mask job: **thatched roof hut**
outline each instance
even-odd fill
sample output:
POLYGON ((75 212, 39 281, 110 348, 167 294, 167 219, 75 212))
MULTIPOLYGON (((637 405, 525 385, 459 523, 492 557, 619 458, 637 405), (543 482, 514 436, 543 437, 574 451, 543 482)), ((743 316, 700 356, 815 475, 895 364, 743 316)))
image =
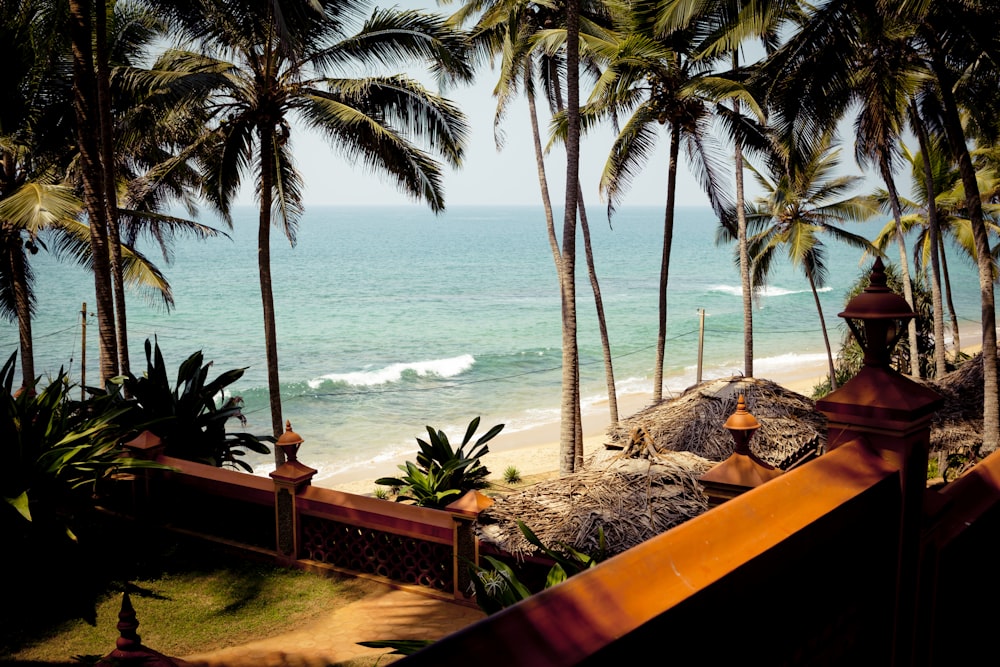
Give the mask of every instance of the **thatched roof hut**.
POLYGON ((604 532, 608 555, 620 553, 707 510, 709 502, 696 480, 715 463, 688 452, 668 452, 651 460, 641 460, 619 456, 603 462, 603 467, 589 468, 569 476, 536 484, 518 493, 497 498, 495 504, 479 515, 477 529, 481 539, 520 557, 533 554, 536 549, 524 538, 516 522, 523 521, 545 545, 554 548, 566 544, 585 553, 596 554, 599 547, 599 528, 604 532))
POLYGON ((957 369, 940 379, 925 383, 943 396, 944 404, 935 415, 931 424, 930 451, 948 454, 961 454, 965 455, 978 452, 983 440, 983 402, 984 394, 982 353, 977 353, 957 369))
POLYGON ((727 418, 736 411, 739 395, 745 395, 747 410, 762 424, 749 444, 754 455, 770 465, 784 469, 796 461, 804 452, 819 453, 824 450, 826 439, 826 420, 815 408, 813 400, 769 380, 738 376, 704 382, 688 389, 679 397, 662 401, 635 414, 609 429, 608 435, 611 440, 627 448, 637 429, 645 429, 654 443, 657 451, 688 451, 713 461, 723 461, 733 453, 734 445, 731 434, 723 428, 727 418))
POLYGON ((814 410, 813 401, 770 381, 736 377, 702 383, 678 397, 643 410, 608 430, 609 441, 618 443, 622 450, 604 450, 587 461, 584 471, 532 486, 522 492, 505 496, 480 515, 478 528, 481 539, 511 553, 522 556, 535 552, 517 527, 517 520, 525 522, 546 546, 565 544, 587 553, 597 552, 599 527, 603 528, 609 554, 617 554, 707 510, 709 502, 698 479, 718 462, 728 458, 735 448, 731 434, 722 426, 736 409, 739 395, 745 395, 748 409, 762 425, 749 444, 759 458, 776 467, 795 461, 802 452, 820 452, 825 445, 826 419, 814 410))

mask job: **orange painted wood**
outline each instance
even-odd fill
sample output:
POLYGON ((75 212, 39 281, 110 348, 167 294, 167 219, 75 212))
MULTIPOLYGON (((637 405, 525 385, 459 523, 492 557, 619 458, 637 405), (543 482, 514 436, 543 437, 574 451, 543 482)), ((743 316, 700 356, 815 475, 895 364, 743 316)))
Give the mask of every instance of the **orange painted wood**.
POLYGON ((537 666, 574 665, 687 599, 898 472, 888 461, 875 454, 860 438, 744 494, 521 603, 475 624, 419 654, 404 660, 402 664, 452 664, 451 660, 463 654, 476 655, 481 665, 510 664, 537 666), (492 648, 483 654, 483 645, 492 648))
POLYGON ((445 544, 453 544, 454 520, 450 512, 388 501, 310 485, 297 496, 297 508, 301 514, 327 518, 340 522, 445 544))

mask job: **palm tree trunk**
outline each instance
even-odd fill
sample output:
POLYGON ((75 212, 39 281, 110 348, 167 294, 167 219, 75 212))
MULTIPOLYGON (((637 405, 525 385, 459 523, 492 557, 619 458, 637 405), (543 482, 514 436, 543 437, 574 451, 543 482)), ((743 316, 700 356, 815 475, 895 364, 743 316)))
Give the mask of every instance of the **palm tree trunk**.
MULTIPOLYGON (((886 185, 896 229, 896 238, 900 256, 900 270, 904 291, 904 297, 911 310, 915 310, 915 305, 905 243, 905 239, 901 221, 901 209, 897 191, 891 171, 887 161, 883 160, 880 163, 883 179, 886 185)), ((914 377, 921 378, 920 361, 916 324, 916 318, 911 318, 908 323, 908 337, 910 352, 910 374, 914 377)))
POLYGON ((658 300, 658 331, 656 357, 654 373, 653 402, 658 403, 662 400, 667 316, 667 291, 676 197, 676 177, 679 153, 680 135, 680 125, 674 121, 671 125, 671 137, 669 153, 667 196, 664 218, 664 228, 658 300))
MULTIPOLYGON (((262 124, 258 129, 260 145, 260 202, 258 232, 258 260, 260 285, 262 304, 269 397, 272 425, 272 435, 276 438, 280 437, 284 430, 283 426, 276 335, 276 320, 271 278, 270 261, 270 234, 271 220, 270 213, 273 199, 274 155, 274 135, 273 128, 262 124)), ((284 463, 283 452, 275 445, 274 452, 276 467, 284 463)))
POLYGON ((992 269, 992 259, 984 220, 981 197, 974 167, 969 152, 952 88, 952 77, 933 33, 927 31, 924 36, 931 50, 931 62, 943 108, 943 122, 945 133, 952 151, 952 157, 957 163, 966 195, 966 202, 975 242, 980 290, 984 388, 983 443, 979 454, 984 456, 995 451, 1000 443, 1000 393, 998 385, 996 317, 992 269))
POLYGON ((947 371, 944 337, 944 324, 939 256, 938 252, 940 233, 933 174, 930 158, 930 144, 926 128, 920 115, 915 100, 910 103, 911 124, 915 130, 923 157, 923 173, 926 190, 931 269, 931 286, 933 317, 935 378, 941 378, 947 371))
POLYGON ((113 141, 113 125, 111 108, 110 79, 107 27, 107 4, 102 0, 98 3, 95 19, 95 35, 97 70, 97 94, 100 122, 101 157, 104 170, 105 199, 110 255, 110 267, 115 307, 117 358, 118 374, 126 374, 130 372, 128 348, 126 306, 123 277, 121 244, 118 222, 117 195, 113 141))
POLYGON ((619 419, 616 390, 611 352, 602 296, 596 272, 585 205, 581 189, 578 200, 579 214, 584 243, 588 272, 593 292, 600 333, 605 369, 611 424, 617 424, 619 419))
POLYGON ((561 258, 559 245, 554 226, 554 219, 544 161, 544 155, 541 144, 534 92, 529 86, 526 95, 528 103, 534 150, 540 191, 546 223, 547 234, 554 262, 560 281, 560 289, 563 274, 561 264, 561 258))
POLYGON ((948 307, 952 333, 953 343, 953 355, 954 361, 957 365, 961 357, 961 347, 959 326, 955 307, 953 302, 952 293, 950 282, 950 276, 947 263, 945 248, 942 235, 939 235, 939 256, 943 281, 943 285, 944 297, 948 307))
POLYGON ((74 105, 77 139, 81 165, 85 205, 87 210, 95 285, 95 293, 100 359, 100 384, 115 375, 117 368, 117 348, 114 317, 114 305, 109 259, 107 209, 103 204, 105 188, 99 145, 92 128, 99 127, 97 88, 92 51, 91 8, 90 0, 69 0, 69 29, 73 55, 74 105))
POLYGON ((7 253, 10 263, 10 274, 13 287, 15 305, 18 327, 22 377, 21 388, 33 387, 36 377, 34 368, 31 317, 31 303, 27 277, 25 250, 18 233, 12 236, 10 246, 7 253))
POLYGON ((567 134, 566 144, 567 160, 566 187, 562 245, 562 354, 563 358, 560 445, 560 475, 565 476, 575 471, 577 438, 580 425, 577 418, 579 413, 579 377, 575 291, 575 244, 579 173, 580 128, 579 103, 579 0, 568 0, 566 8, 567 134))
MULTIPOLYGON (((745 207, 744 168, 741 137, 737 136, 734 151, 737 225, 738 229, 738 245, 742 295, 744 333, 744 376, 754 377, 753 360, 753 315, 752 292, 753 286, 751 281, 750 262, 747 240, 747 227, 745 207)), ((738 50, 733 52, 733 71, 738 70, 738 50)), ((740 102, 734 99, 733 105, 734 113, 738 116, 740 112, 740 102)))
POLYGON ((832 354, 832 350, 819 296, 811 271, 806 271, 807 276, 818 312, 820 323, 827 355, 829 376, 830 377, 831 391, 837 390, 838 386, 836 378, 836 372, 832 354))
MULTIPOLYGON (((594 261, 586 209, 581 187, 578 181, 578 209, 584 243, 588 273, 594 295, 595 305, 599 326, 608 392, 609 408, 611 423, 616 424, 619 418, 612 359, 604 309, 594 261)), ((540 173, 544 173, 544 164, 541 160, 541 149, 537 126, 537 118, 532 110, 533 129, 535 133, 536 147, 536 158, 541 166, 540 173)), ((564 106, 557 78, 554 82, 554 94, 557 110, 562 111, 564 106)), ((554 244, 554 254, 558 254, 554 231, 550 225, 550 244, 554 244)), ((529 91, 529 107, 534 110, 534 94, 529 91)), ((582 461, 582 416, 579 427, 581 433, 580 446, 582 461)))

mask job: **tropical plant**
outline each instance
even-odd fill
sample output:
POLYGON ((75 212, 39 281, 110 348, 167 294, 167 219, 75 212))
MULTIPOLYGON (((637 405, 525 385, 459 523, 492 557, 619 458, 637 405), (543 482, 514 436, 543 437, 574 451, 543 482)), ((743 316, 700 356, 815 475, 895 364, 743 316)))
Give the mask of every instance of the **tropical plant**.
MULTIPOLYGON (((874 3, 864 0, 811 5, 803 19, 802 28, 783 45, 762 70, 760 79, 768 85, 768 102, 789 132, 812 132, 838 123, 856 102, 862 104, 859 117, 857 149, 871 156, 891 189, 891 166, 894 162, 893 148, 902 115, 916 90, 934 95, 941 112, 934 118, 936 130, 946 139, 952 161, 957 165, 965 193, 978 266, 984 350, 996 347, 995 300, 988 234, 967 131, 984 130, 996 137, 996 68, 992 65, 1000 52, 996 32, 987 28, 998 20, 998 7, 993 3, 971 3, 960 0, 946 0, 930 3, 874 3)), ((996 359, 986 354, 984 369, 984 454, 994 451, 1000 442, 1000 394, 996 359)))
MULTIPOLYGON (((901 150, 911 169, 916 194, 913 200, 900 198, 903 215, 900 222, 905 233, 917 232, 913 248, 914 263, 918 273, 930 287, 934 305, 933 314, 935 345, 935 363, 932 369, 924 368, 924 374, 933 371, 933 377, 941 377, 948 369, 944 347, 943 301, 947 300, 951 312, 952 332, 956 348, 953 358, 957 359, 960 354, 957 319, 952 301, 945 249, 943 239, 948 236, 954 245, 970 262, 975 262, 976 251, 969 221, 964 215, 965 196, 957 172, 946 158, 936 142, 926 141, 930 151, 929 159, 923 152, 912 154, 904 145, 901 150), (935 193, 932 200, 928 194, 931 189, 935 193), (924 182, 929 179, 931 184, 929 189, 924 182), (928 266, 934 269, 928 277, 928 266)), ((872 242, 878 248, 883 251, 897 231, 891 219, 872 242)), ((1000 229, 991 219, 986 224, 991 237, 995 238, 1000 229)), ((990 180, 993 172, 983 166, 980 171, 980 178, 984 183, 990 180)), ((887 195, 881 190, 872 195, 884 209, 887 195)), ((995 265, 997 248, 994 248, 992 260, 995 265)))
POLYGON ((786 146, 783 150, 783 172, 770 174, 750 168, 767 195, 758 199, 752 212, 747 216, 750 229, 754 232, 748 243, 753 261, 753 283, 759 286, 766 285, 776 251, 784 250, 793 264, 801 268, 810 285, 819 317, 828 359, 829 375, 833 389, 837 388, 837 380, 829 337, 817 289, 824 285, 827 272, 824 249, 819 234, 824 234, 863 250, 875 250, 867 239, 838 227, 835 223, 865 220, 875 212, 871 201, 863 197, 844 197, 845 193, 859 181, 861 177, 835 176, 840 154, 831 144, 832 139, 828 134, 824 140, 803 146, 786 146))
MULTIPOLYGON (((534 593, 509 565, 493 557, 483 556, 491 566, 487 568, 471 564, 477 603, 484 612, 492 614, 528 598, 534 593)), ((587 554, 561 542, 555 549, 545 545, 524 522, 518 520, 517 524, 526 540, 554 562, 547 574, 543 588, 548 588, 564 581, 570 577, 596 565, 607 557, 605 537, 602 528, 598 528, 598 551, 594 554, 587 554)))
POLYGON ((166 455, 218 466, 225 466, 252 472, 252 466, 243 459, 247 450, 266 455, 270 450, 262 441, 271 436, 258 437, 248 433, 226 431, 227 422, 234 418, 246 424, 241 411, 242 399, 238 396, 225 396, 225 389, 243 375, 245 369, 236 369, 225 372, 210 382, 206 382, 212 362, 204 363, 201 350, 189 356, 179 367, 175 384, 171 384, 163 357, 157 341, 151 344, 148 338, 145 342, 147 369, 142 378, 129 374, 121 378, 121 384, 129 398, 124 403, 127 411, 122 420, 135 431, 148 429, 164 441, 166 455), (222 400, 221 405, 216 402, 220 396, 222 400))
POLYGON ((384 477, 376 480, 376 484, 393 487, 398 487, 402 490, 396 497, 397 502, 410 501, 419 506, 437 508, 443 507, 462 491, 452 486, 450 476, 459 469, 462 462, 455 460, 442 467, 432 467, 428 469, 422 469, 409 460, 397 467, 404 473, 401 477, 395 478, 384 477))
POLYGON ((627 116, 613 144, 601 178, 600 188, 607 198, 609 216, 619 206, 635 176, 644 168, 663 126, 667 127, 670 140, 663 242, 660 270, 657 347, 653 386, 654 402, 662 398, 667 316, 667 290, 675 211, 677 171, 682 147, 700 179, 713 210, 722 218, 732 210, 732 204, 725 191, 719 147, 715 146, 710 130, 715 101, 701 95, 696 84, 698 79, 711 71, 710 62, 693 58, 694 39, 691 33, 682 29, 664 33, 651 1, 632 5, 616 32, 621 36, 603 48, 608 64, 581 112, 582 127, 587 128, 602 120, 627 116))
POLYGON ((71 385, 62 370, 39 392, 33 383, 15 392, 13 382, 16 356, 14 352, 0 370, 0 450, 4 463, 0 472, 0 494, 5 502, 0 507, 0 525, 7 540, 26 533, 29 523, 36 524, 35 531, 56 528, 75 540, 71 523, 72 517, 91 504, 100 484, 113 483, 114 474, 165 466, 124 456, 118 444, 124 432, 117 422, 126 409, 122 406, 99 410, 70 399, 71 385))
MULTIPOLYGON (((494 135, 498 150, 505 144, 500 126, 515 96, 523 90, 527 103, 540 192, 549 244, 562 290, 563 260, 556 231, 539 127, 536 97, 540 96, 548 99, 551 112, 566 113, 561 72, 569 71, 565 66, 565 3, 540 4, 531 0, 468 0, 449 20, 458 25, 464 25, 478 13, 478 19, 469 31, 473 51, 485 60, 499 60, 500 77, 494 89, 497 104, 494 125, 494 135)), ((578 210, 588 272, 594 297, 604 360, 610 417, 613 423, 619 419, 612 357, 602 297, 595 267, 582 189, 578 195, 578 210)), ((579 9, 580 39, 583 44, 606 39, 609 14, 607 3, 597 0, 581 3, 579 9)), ((597 70, 592 51, 585 54, 585 70, 597 70)), ((582 439, 579 452, 574 446, 574 469, 578 453, 582 462, 582 439)), ((578 375, 575 402, 579 402, 579 379, 578 375)), ((574 429, 583 436, 578 423, 574 429)))
POLYGON ((516 466, 510 465, 505 468, 503 475, 503 479, 508 484, 517 484, 521 482, 523 478, 520 472, 516 466))
POLYGON ((415 11, 375 10, 356 34, 350 34, 348 22, 368 4, 359 0, 344 2, 317 1, 286 6, 267 0, 193 0, 189 2, 156 2, 175 35, 202 48, 198 51, 170 48, 155 65, 160 82, 182 99, 196 94, 213 113, 213 122, 193 145, 205 175, 205 192, 211 204, 227 221, 242 180, 252 172, 259 201, 258 258, 273 436, 279 437, 283 425, 277 352, 276 323, 270 268, 270 231, 274 212, 285 236, 293 243, 302 207, 302 181, 292 162, 290 119, 295 116, 320 133, 349 158, 389 177, 413 198, 426 201, 435 212, 444 209, 441 170, 431 151, 456 167, 461 161, 467 128, 458 108, 405 75, 354 77, 378 68, 428 66, 439 79, 470 77, 464 57, 464 41, 439 18, 415 11))
POLYGON ((461 444, 457 449, 453 448, 447 436, 443 431, 427 426, 428 440, 417 439, 419 450, 416 463, 409 461, 397 467, 406 474, 398 478, 384 477, 376 480, 375 484, 403 489, 396 501, 411 501, 421 506, 440 507, 446 504, 446 500, 469 490, 487 488, 489 471, 481 462, 481 458, 490 451, 486 443, 502 431, 504 424, 495 425, 473 443, 472 439, 480 423, 480 417, 476 417, 469 423, 461 444))

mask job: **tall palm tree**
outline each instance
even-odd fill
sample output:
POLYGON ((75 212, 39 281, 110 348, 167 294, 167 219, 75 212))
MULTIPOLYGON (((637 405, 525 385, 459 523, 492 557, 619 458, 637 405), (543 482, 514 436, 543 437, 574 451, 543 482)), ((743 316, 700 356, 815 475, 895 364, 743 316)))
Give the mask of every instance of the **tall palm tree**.
POLYGON ((579 82, 580 55, 579 50, 580 15, 580 0, 566 0, 566 66, 567 76, 566 187, 562 242, 562 353, 563 357, 560 447, 560 474, 564 476, 582 467, 582 448, 578 447, 582 437, 582 425, 579 418, 579 356, 577 342, 577 331, 575 285, 576 227, 579 198, 579 165, 581 128, 579 82))
POLYGON ((715 144, 710 130, 713 103, 697 94, 696 79, 710 70, 708 63, 692 58, 692 35, 682 29, 663 35, 656 21, 656 2, 633 3, 618 32, 623 36, 608 48, 605 55, 609 65, 598 81, 582 114, 583 128, 607 118, 629 115, 615 140, 601 178, 601 188, 607 198, 609 217, 622 201, 632 180, 643 168, 656 142, 661 124, 667 126, 670 140, 658 304, 658 335, 653 387, 654 402, 662 400, 667 314, 667 291, 676 199, 676 182, 680 151, 683 144, 688 161, 698 176, 713 208, 721 220, 732 210, 732 203, 725 191, 722 165, 722 152, 715 144))
MULTIPOLYGON (((94 32, 93 26, 94 4, 89 0, 68 0, 68 35, 72 53, 73 84, 77 147, 83 184, 83 199, 87 212, 93 266, 100 360, 99 366, 101 382, 117 374, 118 362, 117 340, 114 313, 114 292, 111 273, 109 230, 109 210, 107 205, 106 172, 103 163, 100 136, 92 128, 100 128, 101 117, 98 93, 98 78, 95 64, 93 44, 94 32)), ((103 12, 104 2, 99 0, 98 7, 103 12)))
POLYGON ((402 190, 440 212, 444 205, 440 164, 415 142, 421 142, 452 165, 460 164, 467 131, 464 117, 454 105, 404 75, 379 75, 351 78, 350 72, 426 64, 439 77, 470 77, 461 38, 439 18, 412 11, 375 10, 356 34, 349 33, 349 20, 365 7, 361 2, 305 2, 192 0, 159 4, 176 34, 202 47, 202 53, 174 48, 163 55, 155 67, 163 73, 163 83, 179 90, 199 91, 212 111, 214 122, 198 142, 207 198, 227 221, 240 183, 253 171, 259 204, 258 257, 273 435, 283 433, 275 314, 270 267, 271 215, 292 244, 302 209, 300 176, 292 164, 290 119, 294 116, 325 136, 344 155, 390 177, 402 190))
MULTIPOLYGON (((1000 446, 1000 385, 995 351, 997 342, 994 280, 989 241, 976 174, 961 119, 963 109, 975 118, 981 112, 974 101, 985 91, 984 102, 995 97, 998 89, 996 63, 1000 54, 1000 43, 995 30, 988 29, 1000 20, 1000 9, 993 3, 968 3, 957 0, 943 0, 935 3, 908 3, 900 9, 913 21, 919 23, 917 30, 918 44, 928 61, 942 109, 942 125, 953 159, 957 163, 965 191, 967 211, 975 242, 981 299, 984 390, 984 421, 982 455, 990 454, 1000 446), (960 107, 958 103, 963 99, 971 102, 960 107)), ((979 124, 984 128, 994 121, 987 121, 979 124)), ((996 105, 985 104, 990 110, 996 105)))
MULTIPOLYGON (((923 74, 933 85, 942 109, 941 126, 965 187, 970 220, 977 247, 984 350, 993 350, 996 345, 996 318, 989 244, 973 164, 962 123, 962 113, 987 115, 996 105, 988 103, 998 90, 995 64, 1000 57, 1000 44, 995 29, 1000 9, 993 3, 972 3, 961 0, 891 3, 874 0, 848 0, 814 6, 799 32, 770 58, 761 75, 769 84, 769 102, 783 114, 785 125, 794 132, 816 135, 842 118, 862 90, 885 102, 884 114, 871 114, 870 139, 892 137, 900 110, 906 106, 906 95, 912 92, 913 78, 905 76, 907 71, 923 74), (891 76, 858 78, 857 56, 870 65, 867 71, 891 76), (861 34, 878 35, 881 27, 883 39, 860 41, 861 34), (982 96, 987 104, 960 104, 982 96)), ((995 354, 984 354, 984 453, 993 452, 1000 443, 1000 391, 995 354)), ((883 173, 891 172, 889 146, 881 146, 876 161, 883 173)))
MULTIPOLYGON (((938 142, 929 138, 924 142, 930 152, 911 153, 904 144, 902 154, 911 167, 914 199, 901 198, 902 213, 901 223, 905 234, 917 231, 913 251, 914 263, 917 271, 925 274, 931 269, 932 306, 934 311, 935 373, 939 376, 948 371, 944 351, 944 301, 947 300, 951 314, 951 326, 957 354, 960 349, 958 326, 951 295, 943 237, 949 237, 971 262, 975 263, 976 250, 970 222, 964 215, 965 196, 956 170, 947 158, 938 142)), ((896 236, 895 222, 890 220, 873 241, 873 245, 883 251, 896 236)), ((884 211, 888 209, 888 194, 877 190, 872 196, 884 211)), ((992 222, 988 227, 993 236, 999 229, 992 222)))
MULTIPOLYGON (((837 388, 833 354, 817 289, 824 286, 827 273, 822 233, 863 250, 874 250, 867 239, 838 227, 841 222, 865 220, 875 211, 870 201, 863 197, 844 197, 846 193, 862 180, 858 176, 835 176, 839 163, 839 150, 832 148, 829 135, 823 141, 802 147, 806 153, 785 161, 785 169, 782 173, 770 174, 750 168, 767 195, 757 200, 748 218, 748 224, 754 232, 749 241, 753 262, 754 285, 765 286, 777 251, 784 250, 792 263, 801 268, 809 283, 817 309, 827 355, 832 390, 837 388)), ((794 147, 785 151, 788 156, 797 151, 794 147)))
POLYGON ((735 210, 732 219, 723 219, 719 232, 719 240, 733 236, 737 243, 737 255, 741 284, 744 326, 744 376, 753 377, 753 288, 748 247, 744 181, 744 151, 756 131, 752 123, 742 116, 744 98, 760 123, 765 121, 758 105, 744 85, 732 86, 738 82, 745 82, 747 68, 740 65, 740 55, 745 42, 759 40, 767 52, 775 47, 781 27, 799 14, 799 0, 781 0, 761 3, 748 0, 662 0, 658 13, 664 30, 694 27, 701 42, 694 49, 696 57, 712 61, 727 53, 731 54, 731 71, 719 73, 723 79, 713 82, 711 77, 703 77, 700 86, 708 96, 715 90, 719 100, 731 99, 731 110, 721 106, 716 110, 728 128, 733 147, 735 186, 735 210), (735 235, 731 228, 735 218, 735 235))
MULTIPOLYGON (((470 0, 451 16, 449 21, 457 26, 472 23, 469 33, 473 51, 480 60, 498 65, 499 77, 493 92, 497 101, 494 136, 498 150, 506 144, 502 124, 512 102, 522 91, 527 101, 534 152, 547 235, 561 289, 562 261, 546 173, 536 99, 540 96, 548 99, 551 112, 559 113, 564 106, 561 80, 565 71, 564 4, 542 5, 529 0, 508 0, 484 1, 470 0)), ((578 206, 588 272, 594 297, 604 359, 610 417, 613 423, 618 421, 617 399, 609 338, 599 282, 595 268, 583 194, 581 189, 578 206)), ((581 8, 581 40, 598 39, 607 31, 597 23, 606 11, 602 2, 586 2, 581 8)))

